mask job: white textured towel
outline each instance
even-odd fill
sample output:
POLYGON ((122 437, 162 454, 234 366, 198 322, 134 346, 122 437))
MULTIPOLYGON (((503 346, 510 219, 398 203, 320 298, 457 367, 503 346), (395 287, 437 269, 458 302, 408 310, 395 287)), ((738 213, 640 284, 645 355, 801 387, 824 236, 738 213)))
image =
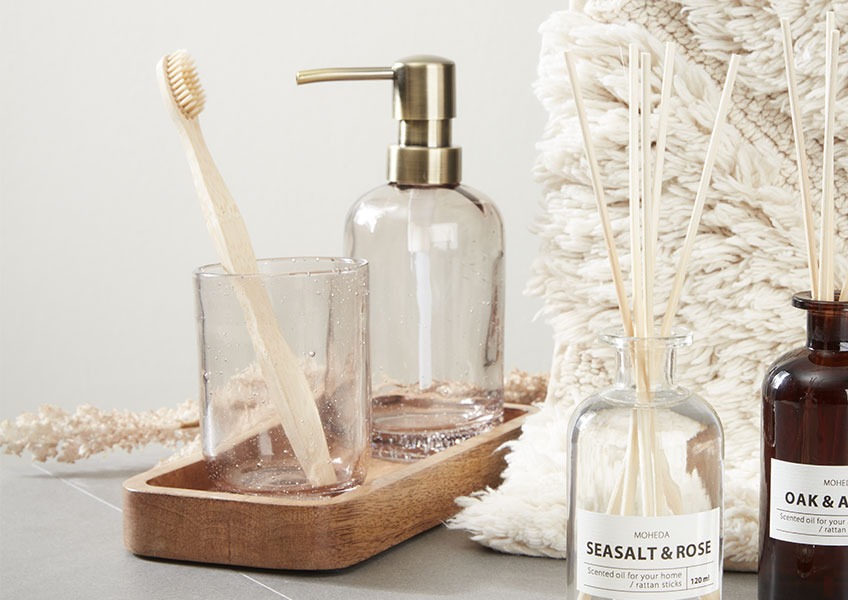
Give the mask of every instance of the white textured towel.
MULTIPOLYGON (((657 317, 662 314, 690 214, 730 53, 743 55, 727 129, 720 148, 676 323, 695 331, 696 345, 681 356, 678 380, 714 405, 724 424, 726 440, 725 503, 725 567, 750 571, 756 568, 759 479, 760 382, 769 363, 804 340, 804 315, 790 306, 792 293, 809 288, 804 239, 778 18, 791 18, 813 190, 820 190, 823 119, 824 12, 831 8, 837 12, 837 27, 846 28, 848 3, 823 1, 665 0, 647 2, 596 0, 578 9, 554 14, 541 28, 542 44, 536 93, 549 115, 534 174, 546 192, 537 228, 542 247, 527 289, 544 298, 546 313, 554 330, 555 350, 548 395, 542 410, 528 419, 520 439, 512 443, 502 486, 457 500, 463 509, 450 525, 469 530, 477 541, 501 551, 563 558, 566 522, 565 458, 567 420, 578 401, 609 383, 614 354, 597 346, 596 334, 619 323, 614 292, 563 58, 566 48, 575 55, 623 269, 629 270, 627 222, 627 154, 626 57, 628 44, 635 41, 652 54, 654 104, 659 96, 664 42, 679 44, 666 154, 656 283, 657 317)), ((848 147, 844 142, 848 128, 847 61, 843 59, 838 94, 836 155, 837 227, 841 241, 848 237, 848 219, 843 201, 848 190, 848 147)), ((837 242, 837 282, 848 272, 843 242, 837 242)))

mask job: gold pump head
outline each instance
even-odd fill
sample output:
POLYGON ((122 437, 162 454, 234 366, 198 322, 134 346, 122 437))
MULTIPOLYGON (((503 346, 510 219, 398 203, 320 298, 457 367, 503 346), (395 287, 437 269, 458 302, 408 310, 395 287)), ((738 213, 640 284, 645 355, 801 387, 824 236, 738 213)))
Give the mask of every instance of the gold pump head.
POLYGON ((334 68, 299 71, 296 75, 297 84, 332 81, 391 79, 394 83, 393 116, 399 123, 399 143, 389 146, 388 181, 404 185, 457 185, 461 178, 461 147, 451 146, 451 119, 455 117, 455 64, 451 61, 437 56, 417 55, 399 60, 390 67, 362 68, 334 68))

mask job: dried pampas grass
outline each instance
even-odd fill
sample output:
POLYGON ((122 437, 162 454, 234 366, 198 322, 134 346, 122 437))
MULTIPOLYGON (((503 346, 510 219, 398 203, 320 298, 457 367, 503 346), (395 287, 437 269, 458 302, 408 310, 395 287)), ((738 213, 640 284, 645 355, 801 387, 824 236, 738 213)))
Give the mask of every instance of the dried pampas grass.
MULTIPOLYGON (((53 459, 62 462, 72 463, 99 453, 118 449, 130 452, 154 443, 178 450, 172 459, 200 452, 199 433, 199 413, 197 400, 187 400, 174 408, 166 408, 138 413, 124 410, 102 410, 89 404, 78 406, 73 414, 53 405, 44 405, 33 413, 23 413, 13 420, 0 420, 0 448, 7 454, 22 455, 25 451, 32 455, 33 460, 42 462, 53 459)), ((547 375, 539 374, 534 375, 514 369, 505 381, 505 401, 511 403, 530 404, 544 400, 547 388, 547 375)), ((225 393, 246 398, 264 389, 257 369, 248 369, 235 377, 225 393)))
POLYGON ((43 405, 34 413, 23 413, 13 421, 7 420, 0 422, 0 447, 4 448, 6 453, 20 456, 23 452, 29 452, 34 460, 43 462, 50 459, 71 463, 105 451, 120 449, 130 452, 156 442, 170 448, 176 448, 197 438, 199 430, 197 403, 193 400, 188 400, 174 408, 162 408, 157 410, 138 413, 122 410, 105 411, 88 404, 80 405, 72 414, 54 405, 43 405))

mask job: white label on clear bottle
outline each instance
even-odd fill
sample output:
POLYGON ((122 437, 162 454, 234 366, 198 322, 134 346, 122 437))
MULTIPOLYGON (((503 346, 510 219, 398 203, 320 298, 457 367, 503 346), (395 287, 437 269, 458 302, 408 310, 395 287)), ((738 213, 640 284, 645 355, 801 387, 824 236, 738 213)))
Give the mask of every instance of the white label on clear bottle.
POLYGON ((604 514, 577 509, 576 514, 576 585, 580 592, 594 596, 619 600, 647 599, 682 600, 701 596, 719 590, 722 559, 720 509, 716 509, 692 514, 656 517, 624 516, 604 514))
POLYGON ((809 545, 838 546, 848 546, 848 466, 828 466, 800 464, 771 459, 770 505, 770 528, 769 535, 773 539, 809 545))

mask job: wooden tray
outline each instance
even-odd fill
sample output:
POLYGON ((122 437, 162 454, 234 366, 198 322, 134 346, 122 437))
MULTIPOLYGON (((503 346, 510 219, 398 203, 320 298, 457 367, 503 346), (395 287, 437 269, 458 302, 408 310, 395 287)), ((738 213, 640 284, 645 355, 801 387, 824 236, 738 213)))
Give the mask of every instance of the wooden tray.
POLYGON ((458 512, 454 499, 498 482, 505 466, 504 453, 498 446, 517 437, 526 414, 534 409, 521 405, 506 405, 503 425, 418 462, 398 463, 372 459, 366 483, 356 489, 331 498, 298 500, 283 497, 242 495, 213 490, 202 461, 192 458, 153 469, 124 481, 124 544, 133 553, 151 557, 275 569, 320 570, 338 569, 354 565, 442 522, 458 512))

